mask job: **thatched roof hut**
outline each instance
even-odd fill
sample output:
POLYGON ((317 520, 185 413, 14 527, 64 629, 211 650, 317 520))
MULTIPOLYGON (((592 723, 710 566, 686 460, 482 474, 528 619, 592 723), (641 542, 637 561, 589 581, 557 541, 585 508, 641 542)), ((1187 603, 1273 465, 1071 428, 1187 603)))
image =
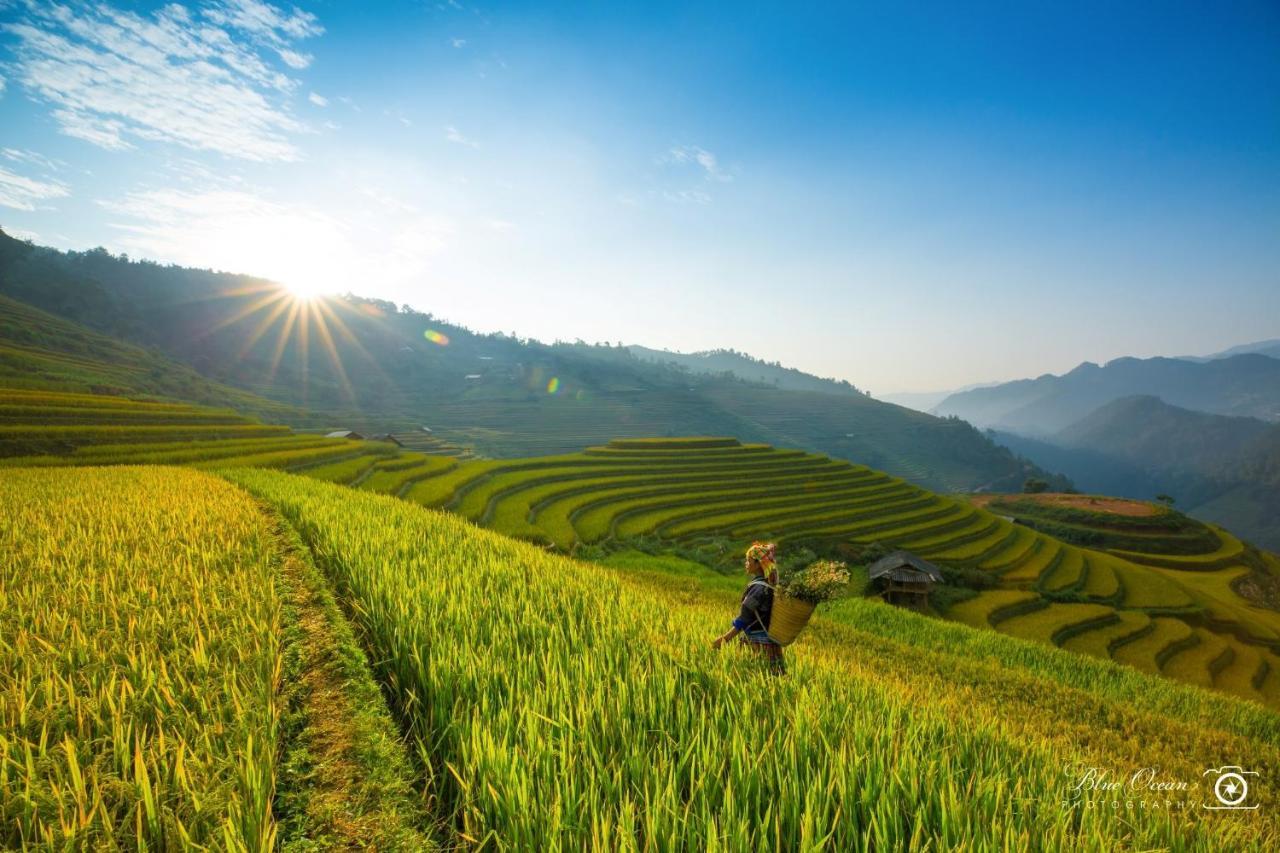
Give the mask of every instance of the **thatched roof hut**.
POLYGON ((882 595, 888 603, 903 603, 922 609, 927 603, 929 591, 934 583, 943 582, 941 570, 933 564, 905 551, 896 551, 873 563, 868 570, 870 580, 880 586, 882 595))

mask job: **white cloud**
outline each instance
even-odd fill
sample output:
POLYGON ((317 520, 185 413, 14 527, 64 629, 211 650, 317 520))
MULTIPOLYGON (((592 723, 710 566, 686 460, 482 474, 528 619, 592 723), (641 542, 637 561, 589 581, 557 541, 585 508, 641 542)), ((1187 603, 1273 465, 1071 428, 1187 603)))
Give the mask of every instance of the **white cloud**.
POLYGON ((0 97, 2 97, 5 91, 7 83, 6 82, 6 78, 2 75, 0 75, 0 97))
POLYGON ((663 196, 666 200, 683 204, 697 204, 702 205, 709 204, 712 200, 710 195, 702 190, 692 189, 686 189, 684 190, 669 190, 663 192, 663 196))
POLYGON ((457 49, 463 48, 467 44, 467 40, 463 38, 452 38, 450 41, 453 47, 457 49))
POLYGON ((26 0, 19 7, 26 14, 2 27, 17 38, 12 72, 31 95, 50 104, 63 133, 115 151, 132 147, 138 140, 161 141, 254 161, 293 160, 300 156, 290 137, 307 129, 283 105, 298 83, 262 56, 268 50, 290 69, 302 68, 311 60, 293 49, 292 42, 323 33, 313 15, 295 9, 288 13, 258 0, 212 0, 193 12, 178 4, 167 5, 148 17, 104 4, 57 5, 26 0))
POLYGON ((36 179, 14 173, 0 166, 0 206, 26 211, 35 211, 40 203, 56 198, 65 197, 71 194, 66 184, 52 179, 36 179))
POLYGON ((34 165, 46 170, 57 171, 66 166, 66 163, 60 160, 55 160, 33 151, 23 149, 1 148, 0 154, 3 158, 12 162, 34 165))
POLYGON ((706 178, 710 180, 727 182, 733 180, 733 176, 721 169, 717 157, 711 152, 697 146, 677 146, 670 149, 664 160, 671 163, 683 164, 690 163, 695 164, 703 170, 706 178))
POLYGON ((276 7, 259 0, 228 0, 212 4, 205 11, 205 15, 210 21, 247 34, 257 42, 275 51, 286 64, 295 69, 305 69, 311 62, 311 57, 293 50, 290 45, 292 41, 321 35, 324 31, 313 14, 294 8, 291 13, 285 13, 276 7))
POLYGON ((445 126, 445 136, 448 141, 473 148, 479 148, 479 144, 465 136, 453 126, 445 126))
POLYGON ((308 97, 308 100, 313 104, 320 107, 325 107, 329 104, 328 99, 315 92, 311 92, 308 97))

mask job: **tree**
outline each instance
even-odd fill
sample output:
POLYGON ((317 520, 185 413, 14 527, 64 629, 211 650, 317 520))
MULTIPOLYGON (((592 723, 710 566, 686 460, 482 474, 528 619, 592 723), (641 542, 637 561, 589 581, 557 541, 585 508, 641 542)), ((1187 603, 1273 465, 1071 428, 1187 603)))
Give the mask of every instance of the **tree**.
POLYGON ((1172 508, 1176 502, 1176 500, 1173 496, 1162 493, 1155 496, 1156 501, 1170 508, 1172 508))
POLYGON ((1023 484, 1023 492, 1029 494, 1033 494, 1046 492, 1049 487, 1049 483, 1045 480, 1034 477, 1028 477, 1023 484))

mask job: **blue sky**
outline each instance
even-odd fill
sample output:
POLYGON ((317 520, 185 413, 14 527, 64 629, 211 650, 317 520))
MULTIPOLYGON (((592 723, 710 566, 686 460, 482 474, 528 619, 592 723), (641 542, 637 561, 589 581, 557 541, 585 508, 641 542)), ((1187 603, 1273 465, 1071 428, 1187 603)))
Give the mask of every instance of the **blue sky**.
POLYGON ((886 394, 1064 371, 1085 359, 1207 352, 1280 334, 1280 9, 1274 4, 857 4, 492 4, 403 2, 270 4, 255 0, 170 4, 0 2, 0 226, 59 248, 106 247, 141 257, 267 275, 295 286, 386 297, 484 331, 502 330, 545 339, 619 340, 686 351, 730 346, 886 394))

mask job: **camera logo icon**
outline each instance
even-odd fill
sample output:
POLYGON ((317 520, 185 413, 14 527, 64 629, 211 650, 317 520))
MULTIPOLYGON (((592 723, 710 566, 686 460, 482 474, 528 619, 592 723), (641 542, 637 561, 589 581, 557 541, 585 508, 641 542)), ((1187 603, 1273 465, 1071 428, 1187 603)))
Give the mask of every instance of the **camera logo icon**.
POLYGON ((1258 804, 1248 805, 1249 785, 1247 777, 1255 777, 1259 775, 1256 771, 1247 771, 1238 766, 1225 766, 1207 769, 1202 775, 1207 776, 1211 774, 1216 776, 1213 782, 1213 792, 1218 804, 1204 804, 1204 809, 1215 810, 1243 810, 1258 809, 1258 804))

